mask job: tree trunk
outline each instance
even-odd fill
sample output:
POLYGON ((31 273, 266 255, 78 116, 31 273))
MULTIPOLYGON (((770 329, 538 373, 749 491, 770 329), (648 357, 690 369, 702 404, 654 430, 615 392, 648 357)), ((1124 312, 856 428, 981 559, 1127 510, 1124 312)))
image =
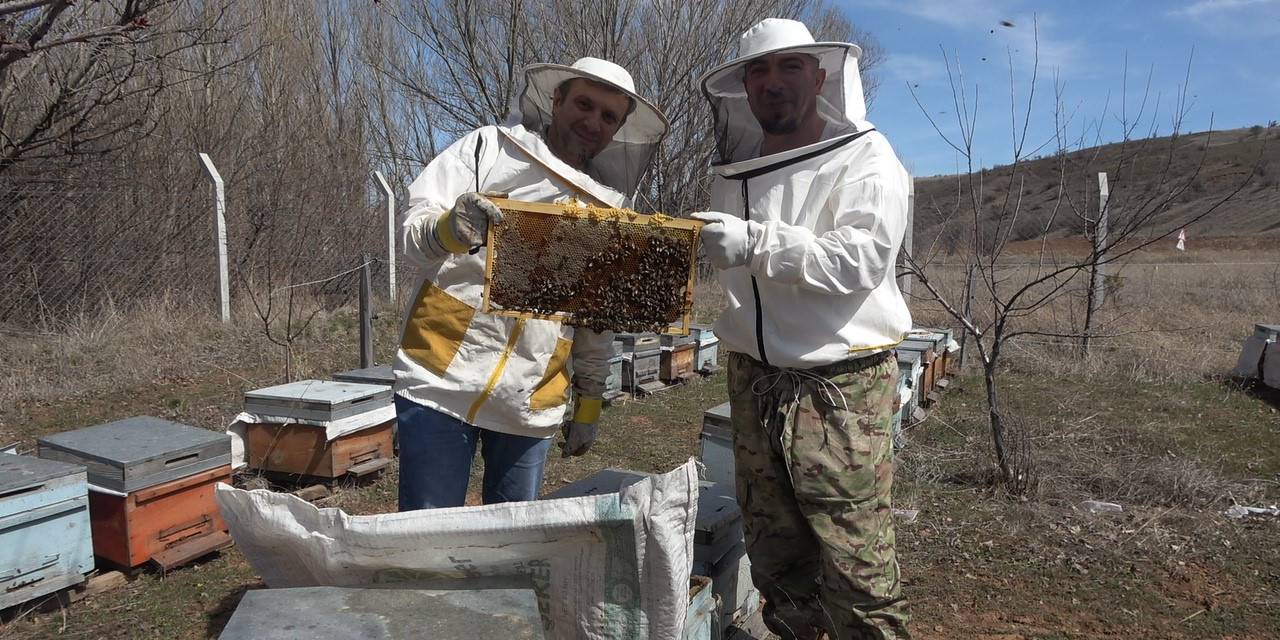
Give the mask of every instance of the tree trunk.
POLYGON ((996 370, 994 361, 984 362, 984 380, 986 388, 989 417, 996 459, 1004 482, 1010 482, 1013 477, 1005 446, 1005 427, 999 409, 995 375, 996 370))

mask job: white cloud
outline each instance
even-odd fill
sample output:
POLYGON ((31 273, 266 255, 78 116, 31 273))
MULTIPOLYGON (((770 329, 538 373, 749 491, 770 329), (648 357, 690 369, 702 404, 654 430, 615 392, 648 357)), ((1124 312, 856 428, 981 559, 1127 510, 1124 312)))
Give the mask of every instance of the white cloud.
POLYGON ((1276 6, 1278 0, 1198 0, 1198 1, 1170 12, 1170 15, 1193 18, 1201 17, 1207 15, 1217 15, 1243 8, 1269 5, 1276 6))
POLYGON ((883 10, 891 10, 955 28, 971 27, 977 25, 998 24, 998 20, 1007 18, 1011 2, 975 0, 865 0, 856 4, 860 8, 871 7, 883 10))
POLYGON ((889 56, 884 66, 900 79, 907 82, 918 82, 931 80, 945 75, 945 67, 940 57, 936 56, 931 57, 904 53, 894 53, 889 56))
POLYGON ((1053 33, 1056 22, 1050 13, 1031 13, 1019 7, 1022 3, 1014 0, 871 0, 858 3, 861 7, 872 6, 879 9, 894 11, 932 22, 959 32, 997 38, 1000 44, 996 58, 989 61, 999 64, 1006 63, 1005 51, 1014 56, 1016 67, 1029 68, 1034 53, 1038 51, 1040 70, 1047 73, 1055 69, 1065 72, 1078 66, 1083 49, 1077 41, 1057 38, 1053 33), (1009 22, 1014 26, 1005 26, 1001 22, 1009 22))
POLYGON ((925 0, 885 1, 881 0, 875 3, 882 8, 896 10, 914 16, 956 28, 998 24, 998 20, 1005 19, 1006 9, 1009 3, 978 0, 925 0))
POLYGON ((1218 38, 1236 40, 1269 37, 1280 34, 1280 0, 1199 0, 1168 12, 1168 16, 1183 20, 1195 28, 1201 29, 1218 38))

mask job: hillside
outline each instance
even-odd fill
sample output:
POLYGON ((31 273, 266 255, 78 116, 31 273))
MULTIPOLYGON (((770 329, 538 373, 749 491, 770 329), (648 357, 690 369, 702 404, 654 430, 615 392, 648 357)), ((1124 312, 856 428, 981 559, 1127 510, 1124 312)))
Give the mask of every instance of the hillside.
MULTIPOLYGON (((1248 179, 1244 187, 1206 218, 1188 226, 1188 233, 1195 236, 1280 236, 1280 127, 1259 127, 1187 134, 1175 138, 1151 138, 1084 149, 1064 155, 1028 160, 1016 166, 997 166, 972 177, 985 222, 995 219, 1008 194, 1009 208, 1022 198, 1012 235, 1014 241, 1038 237, 1057 205, 1058 209, 1049 236, 1060 239, 1081 234, 1082 222, 1068 209, 1068 204, 1096 211, 1098 204, 1097 172, 1108 172, 1113 216, 1169 205, 1153 219, 1161 230, 1179 226, 1223 199, 1248 179)), ((938 226, 949 217, 961 213, 955 220, 970 219, 973 198, 957 187, 967 175, 951 175, 916 179, 915 231, 917 242, 934 240, 943 227, 938 226)))

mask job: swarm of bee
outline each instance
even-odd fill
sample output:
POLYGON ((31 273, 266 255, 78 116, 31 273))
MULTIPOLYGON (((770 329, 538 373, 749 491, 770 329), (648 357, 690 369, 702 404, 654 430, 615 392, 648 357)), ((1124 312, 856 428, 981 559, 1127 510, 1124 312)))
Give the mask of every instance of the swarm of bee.
POLYGON ((527 312, 543 315, 566 313, 565 323, 601 331, 659 331, 682 318, 691 301, 687 292, 695 232, 662 226, 666 216, 650 218, 648 224, 626 224, 627 219, 639 215, 627 210, 587 208, 580 216, 561 216, 515 211, 494 228, 494 261, 489 300, 504 310, 527 312))

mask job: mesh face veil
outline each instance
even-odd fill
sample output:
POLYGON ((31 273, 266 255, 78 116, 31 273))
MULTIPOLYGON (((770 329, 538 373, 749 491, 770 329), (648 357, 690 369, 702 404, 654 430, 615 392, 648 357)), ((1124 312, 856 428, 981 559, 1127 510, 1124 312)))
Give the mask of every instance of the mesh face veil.
POLYGON ((873 128, 866 120, 866 107, 858 64, 860 49, 854 44, 831 42, 814 42, 804 24, 789 20, 767 19, 744 33, 740 42, 739 57, 707 73, 701 80, 702 89, 713 110, 718 158, 716 164, 730 164, 758 157, 764 133, 749 105, 744 80, 746 62, 768 54, 801 53, 815 57, 826 75, 821 92, 817 97, 817 114, 825 124, 820 143, 873 128))
POLYGON ((586 163, 585 173, 596 181, 630 197, 634 194, 662 138, 668 130, 667 120, 659 110, 635 92, 631 76, 622 68, 608 61, 592 58, 582 58, 570 66, 550 64, 531 65, 525 70, 523 86, 516 92, 513 106, 507 122, 509 126, 522 125, 529 131, 544 137, 551 124, 555 90, 565 81, 577 78, 592 80, 617 89, 632 101, 633 109, 608 145, 586 163))

